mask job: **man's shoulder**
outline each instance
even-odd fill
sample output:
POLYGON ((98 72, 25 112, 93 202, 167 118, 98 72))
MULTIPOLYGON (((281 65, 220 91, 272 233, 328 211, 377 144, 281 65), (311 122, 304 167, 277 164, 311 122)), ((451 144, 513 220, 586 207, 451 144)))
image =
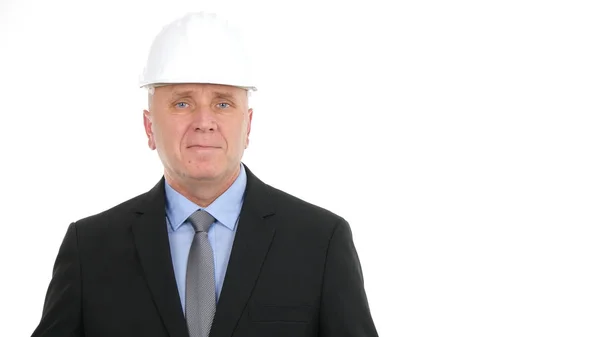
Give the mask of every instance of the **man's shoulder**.
POLYGON ((143 203, 147 196, 148 192, 144 192, 127 200, 123 201, 97 213, 84 217, 76 221, 76 223, 79 228, 84 227, 90 227, 105 226, 110 224, 119 225, 125 220, 135 216, 137 210, 143 203))
POLYGON ((322 206, 308 201, 276 187, 266 184, 274 201, 278 213, 281 212, 285 214, 290 214, 294 216, 301 214, 302 216, 327 222, 337 222, 345 220, 341 216, 328 209, 327 209, 322 206))
POLYGON ((283 232, 288 234, 296 239, 304 237, 306 233, 310 233, 308 237, 314 243, 321 239, 329 240, 333 234, 337 229, 342 228, 348 230, 350 226, 347 220, 342 216, 322 206, 295 195, 287 191, 265 184, 267 188, 274 207, 274 218, 278 226, 283 232))

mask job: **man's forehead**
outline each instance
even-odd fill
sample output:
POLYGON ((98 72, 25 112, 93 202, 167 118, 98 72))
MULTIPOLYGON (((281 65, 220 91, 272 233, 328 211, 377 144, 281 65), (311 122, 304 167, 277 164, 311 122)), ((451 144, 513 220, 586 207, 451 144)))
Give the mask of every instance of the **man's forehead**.
POLYGON ((192 95, 194 94, 207 93, 215 95, 232 95, 242 94, 246 91, 244 89, 232 86, 215 84, 173 84, 156 88, 172 96, 192 95))

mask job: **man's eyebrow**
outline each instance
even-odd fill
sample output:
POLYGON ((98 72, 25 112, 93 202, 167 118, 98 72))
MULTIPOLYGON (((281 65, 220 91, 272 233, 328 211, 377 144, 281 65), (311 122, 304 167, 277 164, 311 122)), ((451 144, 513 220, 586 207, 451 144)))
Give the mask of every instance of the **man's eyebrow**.
POLYGON ((174 99, 186 96, 191 96, 193 92, 193 90, 184 90, 182 91, 173 91, 171 95, 171 98, 174 99))
POLYGON ((235 96, 229 93, 220 91, 215 91, 214 93, 214 97, 219 98, 227 99, 231 100, 235 100, 235 96))

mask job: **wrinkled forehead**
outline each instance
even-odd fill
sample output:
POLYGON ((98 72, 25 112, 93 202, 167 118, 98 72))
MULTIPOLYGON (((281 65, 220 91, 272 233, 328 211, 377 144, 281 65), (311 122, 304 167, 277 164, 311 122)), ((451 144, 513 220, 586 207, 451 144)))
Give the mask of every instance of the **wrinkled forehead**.
POLYGON ((174 98, 186 96, 191 96, 208 95, 214 97, 220 97, 232 99, 243 99, 249 97, 250 91, 240 87, 216 84, 180 83, 182 84, 170 84, 156 85, 149 89, 149 94, 154 95, 156 94, 164 98, 174 98))
POLYGON ((197 93, 206 92, 210 93, 215 92, 224 92, 232 94, 245 94, 248 92, 247 88, 233 86, 227 85, 204 83, 180 83, 176 84, 156 84, 149 87, 148 90, 150 94, 154 94, 158 91, 165 93, 189 92, 195 92, 197 93))

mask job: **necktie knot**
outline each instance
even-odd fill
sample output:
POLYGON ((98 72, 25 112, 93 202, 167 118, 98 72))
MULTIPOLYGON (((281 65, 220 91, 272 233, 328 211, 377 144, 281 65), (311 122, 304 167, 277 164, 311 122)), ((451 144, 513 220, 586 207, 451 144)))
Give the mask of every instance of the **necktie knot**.
POLYGON ((215 220, 215 218, 207 212, 203 210, 198 210, 191 215, 188 219, 194 228, 196 232, 208 232, 209 228, 215 220))

